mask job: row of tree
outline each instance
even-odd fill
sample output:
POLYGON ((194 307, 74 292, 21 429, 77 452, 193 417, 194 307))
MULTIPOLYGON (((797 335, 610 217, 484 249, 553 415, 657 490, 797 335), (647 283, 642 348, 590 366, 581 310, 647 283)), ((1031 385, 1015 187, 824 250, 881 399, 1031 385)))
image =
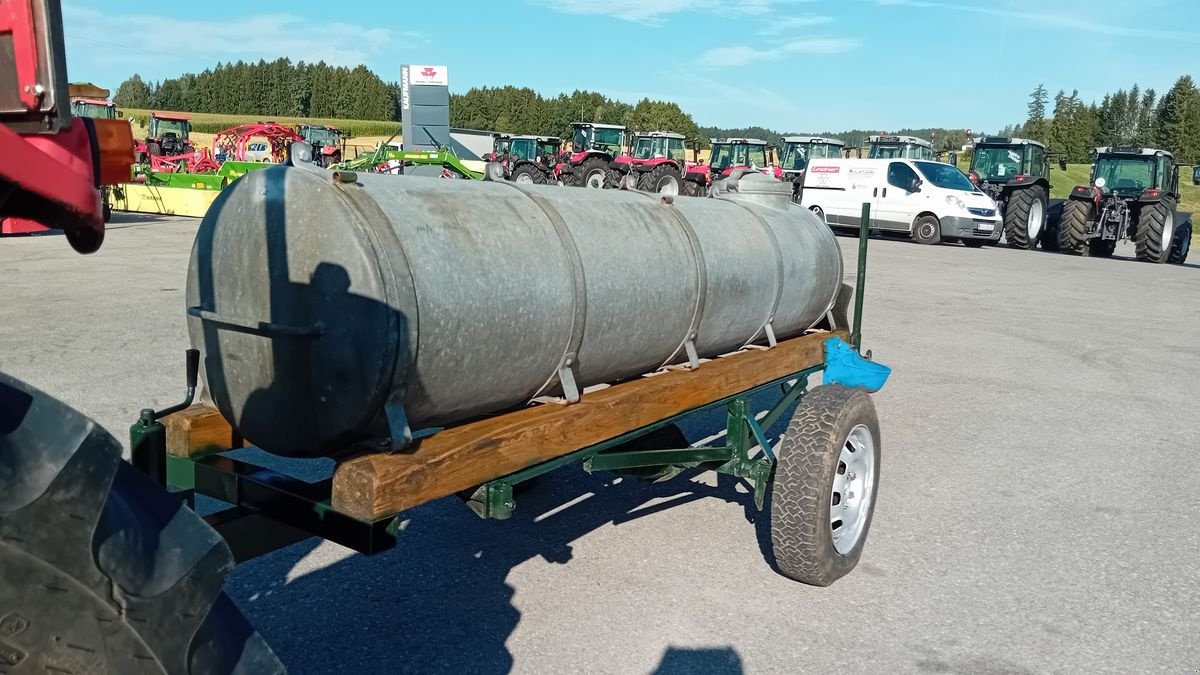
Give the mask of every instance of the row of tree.
POLYGON ((150 84, 135 74, 118 87, 113 100, 119 107, 211 113, 242 114, 252 116, 308 117, 374 120, 398 120, 399 84, 385 82, 363 65, 354 68, 336 67, 321 62, 314 64, 298 63, 283 58, 269 62, 220 64, 199 74, 188 74, 150 84))
POLYGON ((1141 90, 1137 85, 1105 96, 1099 104, 1082 102, 1077 90, 1069 94, 1061 90, 1054 96, 1052 113, 1048 116, 1050 101, 1047 89, 1040 84, 1030 95, 1027 120, 1021 124, 1013 124, 1000 130, 1000 134, 1028 137, 1046 144, 1053 151, 1065 153, 1069 162, 1082 163, 1089 161, 1093 148, 1104 146, 1126 146, 1153 147, 1171 151, 1182 165, 1200 163, 1200 92, 1191 76, 1183 75, 1162 98, 1152 89, 1141 90))
MULTIPOLYGON (((372 120, 400 120, 398 83, 384 81, 364 66, 350 68, 281 60, 220 64, 209 70, 152 83, 135 74, 119 86, 113 101, 122 107, 285 117, 309 117, 372 120)), ((1085 103, 1076 92, 1059 91, 1051 103, 1047 89, 1040 84, 1031 94, 1026 122, 999 129, 999 134, 1030 137, 1066 154, 1070 162, 1087 162, 1094 146, 1117 145, 1154 146, 1172 151, 1181 163, 1200 162, 1200 91, 1191 77, 1184 75, 1164 96, 1137 86, 1106 95, 1100 103, 1085 103)), ((477 87, 450 97, 452 126, 529 134, 569 137, 574 120, 625 125, 634 130, 674 130, 706 147, 709 137, 758 137, 778 146, 784 133, 760 127, 738 128, 701 127, 674 102, 645 99, 635 104, 615 100, 595 91, 579 91, 548 98, 527 87, 477 87)), ((891 133, 929 138, 937 149, 955 150, 968 142, 966 129, 900 129, 891 133)), ((819 134, 840 139, 852 147, 864 145, 867 137, 880 131, 854 130, 819 134)))

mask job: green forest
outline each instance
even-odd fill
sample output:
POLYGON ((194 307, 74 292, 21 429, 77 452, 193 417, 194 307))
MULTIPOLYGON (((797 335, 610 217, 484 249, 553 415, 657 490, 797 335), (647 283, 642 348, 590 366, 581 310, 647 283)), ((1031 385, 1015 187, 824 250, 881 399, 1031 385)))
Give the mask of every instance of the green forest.
MULTIPOLYGON (((187 74, 157 82, 147 82, 136 73, 118 87, 113 102, 124 108, 231 114, 252 117, 301 117, 399 121, 399 83, 385 81, 362 64, 353 68, 281 60, 219 64, 198 74, 187 74)), ((776 144, 789 133, 813 133, 838 138, 853 146, 863 145, 868 135, 884 131, 930 139, 938 149, 957 149, 968 142, 967 130, 943 128, 784 132, 759 127, 735 128, 701 127, 675 102, 644 99, 635 103, 616 100, 598 92, 579 90, 547 97, 528 87, 473 87, 464 93, 451 95, 451 126, 506 132, 569 137, 571 122, 586 121, 619 124, 638 130, 667 130, 679 132, 705 146, 709 138, 736 136, 758 137, 776 144)), ((1088 163, 1092 147, 1108 145, 1153 146, 1172 151, 1180 163, 1192 164, 1200 160, 1200 92, 1191 76, 1184 75, 1164 94, 1136 86, 1108 94, 1099 102, 1084 102, 1077 91, 1060 90, 1052 99, 1043 84, 1030 93, 1026 120, 995 131, 1001 134, 1038 139, 1073 163, 1088 163)))

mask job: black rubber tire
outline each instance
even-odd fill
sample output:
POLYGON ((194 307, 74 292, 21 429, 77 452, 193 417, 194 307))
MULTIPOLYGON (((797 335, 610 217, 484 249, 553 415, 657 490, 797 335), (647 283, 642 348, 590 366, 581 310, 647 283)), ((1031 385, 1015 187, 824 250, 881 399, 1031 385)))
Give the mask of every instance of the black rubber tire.
POLYGON ((162 148, 160 143, 156 142, 147 142, 146 146, 147 150, 146 154, 149 156, 161 156, 163 153, 162 148))
POLYGON ((836 385, 824 385, 815 388, 800 400, 779 447, 777 464, 771 487, 771 536, 776 567, 785 576, 810 585, 827 586, 854 569, 860 558, 869 530, 878 493, 881 441, 877 416, 870 396, 862 390, 836 385), (872 496, 861 535, 853 548, 845 555, 834 548, 830 524, 833 478, 839 467, 840 453, 851 431, 860 424, 866 426, 874 440, 875 467, 872 496))
POLYGON ((112 206, 105 202, 102 206, 102 217, 104 222, 107 223, 111 221, 112 213, 112 206))
MULTIPOLYGON (((1036 249, 1038 242, 1038 237, 1031 237, 1028 229, 1030 212, 1035 204, 1040 203, 1044 228, 1046 208, 1048 201, 1045 189, 1038 184, 1027 188, 1016 189, 1009 198, 1004 216, 1003 230, 1006 243, 1010 247, 1027 250, 1036 249)), ((1038 235, 1042 232, 1039 228, 1038 235)))
POLYGON ((1174 217, 1176 206, 1174 200, 1165 199, 1155 204, 1149 204, 1142 207, 1138 215, 1137 229, 1134 238, 1136 259, 1140 261, 1155 263, 1167 263, 1170 253, 1171 245, 1164 247, 1162 240, 1166 226, 1170 225, 1171 242, 1173 242, 1175 226, 1174 217))
POLYGON ((820 205, 816 205, 809 207, 810 212, 811 212, 824 224, 828 226, 828 222, 825 213, 820 205))
POLYGON ((608 175, 609 171, 606 162, 601 158, 595 157, 585 161, 578 170, 579 180, 579 185, 586 188, 591 187, 596 187, 594 177, 598 174, 600 177, 599 188, 607 188, 610 181, 608 175))
POLYGON ((987 244, 990 243, 989 240, 979 239, 969 239, 965 238, 960 240, 964 246, 971 248, 981 248, 987 244))
POLYGON ((10 675, 41 673, 283 673, 283 665, 221 590, 234 562, 226 544, 202 519, 121 458, 121 445, 94 422, 52 398, 7 376, 0 375, 0 670, 10 675))
POLYGON ((529 164, 523 164, 516 167, 511 173, 509 177, 510 181, 515 183, 538 184, 541 171, 537 168, 529 164), (528 180, 522 181, 523 178, 528 180))
POLYGON ((1088 241, 1088 257, 1110 258, 1115 251, 1117 241, 1111 240, 1105 240, 1098 238, 1094 238, 1088 241))
POLYGON ((672 166, 664 163, 656 167, 650 174, 649 180, 650 192, 658 194, 679 195, 682 190, 682 177, 678 170, 672 166))
POLYGON ((690 180, 685 178, 682 182, 681 189, 683 196, 692 197, 699 197, 704 196, 705 186, 701 183, 694 180, 690 180))
POLYGON ((1168 261, 1169 264, 1183 264, 1187 259, 1193 233, 1192 223, 1189 221, 1185 223, 1177 225, 1175 237, 1173 241, 1168 261))
POLYGON ((925 215, 917 218, 913 226, 911 238, 919 244, 933 245, 941 242, 940 222, 935 216, 929 215, 925 215))
POLYGON ((1068 200, 1063 207, 1063 211, 1058 230, 1058 250, 1063 253, 1077 255, 1085 255, 1088 251, 1088 240, 1087 236, 1088 224, 1094 217, 1095 206, 1092 202, 1077 200, 1068 200))

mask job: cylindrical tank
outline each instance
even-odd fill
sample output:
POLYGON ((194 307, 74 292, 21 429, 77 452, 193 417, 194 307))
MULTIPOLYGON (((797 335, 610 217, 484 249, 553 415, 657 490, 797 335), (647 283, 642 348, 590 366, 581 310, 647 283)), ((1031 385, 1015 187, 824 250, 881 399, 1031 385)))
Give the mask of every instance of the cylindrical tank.
POLYGON ((277 167, 248 174, 218 196, 199 228, 186 284, 190 340, 204 354, 204 378, 211 400, 247 440, 270 452, 301 456, 327 455, 358 441, 393 436, 406 424, 415 429, 449 424, 521 405, 540 395, 572 395, 583 387, 637 376, 666 365, 733 351, 748 343, 800 334, 822 318, 834 302, 843 275, 841 252, 830 230, 807 210, 789 204, 791 186, 757 174, 744 176, 715 199, 679 198, 670 204, 646 193, 408 177, 334 174, 301 167, 277 167))

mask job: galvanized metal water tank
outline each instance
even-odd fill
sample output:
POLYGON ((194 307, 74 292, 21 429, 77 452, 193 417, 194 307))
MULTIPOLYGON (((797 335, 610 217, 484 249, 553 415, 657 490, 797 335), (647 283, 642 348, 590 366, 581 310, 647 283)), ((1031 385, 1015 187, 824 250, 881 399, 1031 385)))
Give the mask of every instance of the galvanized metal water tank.
POLYGON ((643 193, 369 175, 338 183, 331 174, 300 167, 277 167, 248 174, 220 195, 199 228, 189 271, 187 290, 189 336, 204 356, 203 371, 210 396, 222 413, 250 442, 275 453, 301 456, 326 455, 359 440, 400 435, 406 422, 414 428, 447 424, 520 405, 536 397, 633 377, 672 363, 729 352, 749 342, 800 334, 822 318, 834 301, 842 279, 841 253, 829 229, 806 210, 789 204, 791 185, 749 174, 716 199, 680 198, 669 204, 643 193))

